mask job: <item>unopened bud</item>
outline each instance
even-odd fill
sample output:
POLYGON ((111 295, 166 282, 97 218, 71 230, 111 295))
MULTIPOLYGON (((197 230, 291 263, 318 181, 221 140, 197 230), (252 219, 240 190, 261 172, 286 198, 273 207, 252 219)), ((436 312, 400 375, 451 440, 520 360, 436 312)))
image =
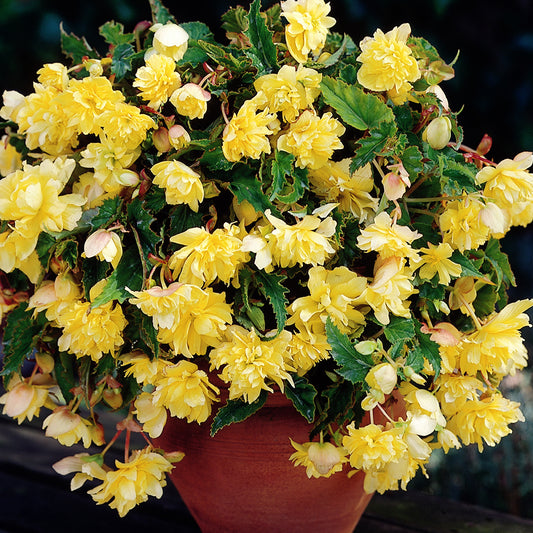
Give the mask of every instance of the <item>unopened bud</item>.
POLYGON ((451 122, 449 118, 444 116, 442 116, 432 120, 423 133, 423 140, 427 142, 433 149, 439 150, 445 147, 451 139, 451 122))
POLYGON ((169 151, 172 147, 169 140, 169 133, 167 129, 163 127, 161 127, 154 132, 152 137, 153 143, 156 148, 160 153, 164 153, 169 151))

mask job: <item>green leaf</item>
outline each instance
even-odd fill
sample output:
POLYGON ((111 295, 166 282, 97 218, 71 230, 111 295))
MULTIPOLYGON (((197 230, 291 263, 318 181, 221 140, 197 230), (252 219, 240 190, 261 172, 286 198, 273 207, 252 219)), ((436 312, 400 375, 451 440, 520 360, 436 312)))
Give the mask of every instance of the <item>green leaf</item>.
POLYGON ((54 247, 56 243, 56 239, 51 235, 46 232, 41 232, 38 238, 36 248, 36 252, 40 261, 44 268, 48 268, 48 264, 52 254, 54 247))
POLYGON ((104 38, 106 42, 114 46, 122 44, 132 43, 135 39, 135 35, 132 33, 124 33, 124 26, 121 24, 113 21, 109 21, 100 27, 99 30, 100 35, 104 38))
POLYGON ((235 164, 227 160, 224 155, 222 148, 222 141, 218 139, 208 148, 207 148, 200 159, 200 163, 202 166, 214 171, 220 170, 225 171, 231 170, 235 164))
POLYGON ((483 285, 477 292, 476 298, 473 304, 475 311, 477 316, 482 317, 488 316, 494 312, 496 307, 497 302, 499 297, 498 293, 497 288, 491 285, 483 285))
POLYGON ((345 123, 359 130, 369 130, 374 128, 383 122, 394 122, 394 115, 391 109, 376 96, 366 93, 360 88, 354 85, 349 85, 341 80, 328 77, 323 77, 320 87, 325 102, 334 108, 345 123))
POLYGON ((420 346, 418 345, 409 350, 406 360, 406 365, 412 368, 414 372, 419 372, 423 370, 425 358, 424 360, 424 353, 420 346))
POLYGON ((261 270, 256 273, 256 278, 259 289, 262 293, 269 301, 273 309, 276 319, 278 332, 281 332, 285 326, 287 318, 287 313, 286 308, 288 304, 288 300, 284 295, 290 291, 282 284, 286 280, 286 276, 266 272, 261 270))
POLYGON ((423 171, 423 164, 422 160, 423 158, 422 154, 419 149, 415 146, 409 146, 403 153, 401 156, 401 160, 403 165, 405 169, 408 173, 412 182, 414 182, 419 174, 423 171))
POLYGON ((202 214, 200 211, 196 213, 190 209, 187 205, 176 205, 171 211, 169 217, 170 224, 169 227, 169 235, 172 236, 179 234, 193 227, 198 227, 203 225, 202 214))
POLYGON ((298 201, 309 187, 308 177, 306 169, 302 169, 292 166, 295 159, 293 155, 286 152, 276 150, 271 169, 273 178, 272 189, 269 199, 272 201, 277 198, 282 202, 286 204, 291 204, 298 201), (287 176, 291 177, 292 181, 286 180, 287 176))
POLYGON ((439 350, 439 345, 435 342, 431 340, 429 335, 422 333, 419 331, 416 338, 418 339, 420 349, 425 357, 431 365, 435 373, 435 378, 437 378, 440 372, 441 368, 441 358, 439 350))
POLYGON ((86 258, 81 260, 82 274, 83 272, 82 280, 84 291, 84 295, 86 299, 89 299, 89 293, 91 288, 97 283, 106 277, 108 272, 111 267, 109 263, 105 261, 101 261, 96 258, 86 258))
POLYGON ((150 254, 156 254, 156 246, 161 242, 161 238, 156 233, 151 230, 150 226, 155 220, 140 199, 136 197, 128 206, 127 210, 130 227, 134 230, 143 251, 144 260, 147 261, 150 254))
POLYGON ((46 323, 44 313, 38 315, 35 321, 32 318, 33 311, 27 311, 28 303, 24 302, 10 312, 7 316, 2 342, 3 341, 4 364, 0 375, 5 376, 7 382, 12 374, 20 371, 22 364, 26 358, 31 356, 38 340, 38 336, 42 331, 46 323))
POLYGON ((126 249, 117 267, 109 277, 105 286, 100 294, 92 303, 93 308, 103 305, 112 300, 116 300, 121 304, 132 295, 127 291, 125 287, 135 291, 141 289, 143 283, 142 264, 136 248, 126 248, 126 249))
POLYGON ((273 41, 273 35, 267 27, 264 19, 260 11, 261 0, 254 0, 251 5, 248 17, 248 29, 244 32, 251 44, 251 48, 245 49, 246 54, 252 59, 252 63, 257 69, 259 75, 278 70, 277 53, 275 45, 273 41))
POLYGON ((55 249, 55 257, 61 257, 62 260, 66 262, 71 269, 75 269, 77 265, 78 255, 78 241, 74 239, 64 239, 58 243, 55 249))
POLYGON ((516 280, 510 264, 508 256, 501 249, 501 241, 496 239, 491 239, 487 244, 485 248, 485 257, 490 263, 497 277, 498 287, 503 284, 507 286, 516 286, 516 280))
POLYGON ((187 22, 180 24, 181 28, 185 30, 189 36, 189 40, 197 41, 200 40, 212 42, 215 43, 214 35, 206 24, 198 21, 192 22, 187 22))
POLYGON ((401 343, 405 343, 413 339, 416 333, 414 321, 411 319, 392 316, 389 324, 384 329, 385 338, 392 344, 401 343))
POLYGON ((176 20, 170 12, 163 4, 160 0, 149 0, 150 5, 152 14, 153 21, 158 23, 165 24, 168 22, 178 23, 176 20))
POLYGON ((104 200, 97 212, 90 221, 93 230, 99 229, 112 223, 118 218, 121 212, 122 199, 118 196, 104 200))
POLYGON ((233 423, 238 423, 248 418, 254 414, 265 404, 267 397, 267 391, 262 390, 258 398, 254 402, 249 403, 241 399, 232 400, 228 400, 226 404, 218 410, 211 426, 210 435, 213 436, 222 428, 233 423))
POLYGON ((368 372, 373 365, 371 356, 360 354, 353 345, 347 335, 343 334, 339 330, 328 317, 326 324, 326 328, 327 340, 331 347, 331 356, 341 367, 335 371, 347 380, 354 384, 363 382, 368 372))
POLYGON ((481 272, 470 259, 466 257, 459 251, 455 250, 452 255, 450 259, 454 262, 460 265, 462 269, 461 277, 473 276, 474 277, 483 277, 483 274, 481 272))
POLYGON ((396 126, 394 122, 384 122, 374 129, 370 130, 369 135, 362 138, 358 141, 359 148, 356 149, 355 157, 352 160, 350 167, 350 171, 354 171, 372 161, 384 149, 387 144, 396 135, 396 126))
POLYGON ((208 57, 218 64, 229 69, 236 74, 240 74, 248 69, 250 62, 246 57, 238 58, 233 54, 237 51, 233 48, 225 47, 205 41, 197 41, 196 43, 198 47, 206 53, 208 57))
POLYGON ((71 391, 77 384, 77 375, 72 355, 66 352, 60 352, 59 357, 55 357, 54 374, 55 377, 64 399, 68 404, 74 397, 71 391))
POLYGON ((229 188, 237 198, 240 203, 246 200, 252 205, 257 212, 264 213, 268 208, 274 213, 278 212, 263 192, 261 183, 255 176, 249 168, 245 166, 239 166, 232 176, 232 180, 229 184, 229 188))
POLYGON ((160 346, 157 337, 157 331, 154 327, 152 318, 148 316, 135 306, 127 306, 126 318, 128 323, 125 329, 124 335, 132 344, 132 348, 139 348, 148 355, 155 357, 159 357, 160 351, 160 346))
POLYGON ((221 19, 222 23, 221 26, 224 31, 231 33, 240 33, 246 31, 248 27, 248 15, 245 9, 241 6, 237 6, 234 8, 230 8, 226 13, 222 15, 221 19))
POLYGON ((132 60, 137 55, 132 45, 127 43, 123 43, 115 47, 112 58, 111 70, 115 74, 117 82, 118 81, 122 80, 128 73, 132 71, 132 60))
POLYGON ((84 38, 80 38, 72 34, 67 34, 64 30, 62 24, 60 25, 61 37, 61 47, 64 54, 68 57, 72 59, 73 64, 81 64, 84 57, 97 58, 98 54, 93 50, 84 38))
POLYGON ((443 155, 439 155, 438 158, 440 174, 440 178, 442 193, 452 196, 459 195, 464 191, 469 192, 477 192, 475 177, 477 173, 477 169, 474 165, 456 161, 450 157, 443 155))
POLYGON ((303 376, 296 376, 294 379, 294 388, 288 382, 285 387, 285 394, 292 402, 296 410, 310 422, 314 421, 316 407, 315 404, 315 399, 317 395, 317 391, 315 387, 308 382, 303 376))

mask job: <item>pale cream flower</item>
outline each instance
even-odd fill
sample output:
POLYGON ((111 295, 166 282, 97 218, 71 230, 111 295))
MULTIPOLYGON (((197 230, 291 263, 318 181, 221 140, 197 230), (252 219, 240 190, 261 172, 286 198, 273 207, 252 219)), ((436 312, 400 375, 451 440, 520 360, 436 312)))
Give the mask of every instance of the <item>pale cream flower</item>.
POLYGON ((302 465, 306 467, 306 473, 308 477, 318 478, 323 477, 328 478, 335 473, 342 471, 344 463, 348 462, 346 455, 346 450, 329 442, 308 442, 301 444, 295 442, 291 439, 291 444, 296 451, 288 458, 297 466, 302 465))
POLYGON ((309 53, 318 54, 324 46, 329 30, 336 22, 334 18, 327 16, 331 9, 330 5, 322 0, 287 0, 281 2, 282 16, 286 18, 288 23, 285 29, 285 34, 287 46, 292 56, 300 63, 306 63, 309 53))
POLYGON ((168 21, 165 25, 157 24, 152 26, 151 30, 155 31, 153 39, 153 46, 156 52, 167 56, 176 62, 182 59, 187 49, 189 36, 187 32, 182 27, 168 21))
POLYGON ((88 236, 84 244, 84 256, 89 258, 92 257, 96 257, 101 261, 106 261, 111 264, 116 269, 122 256, 122 244, 119 236, 116 232, 100 229, 88 236))
POLYGON ((193 83, 188 83, 174 91, 170 97, 170 101, 174 106, 179 114, 187 117, 190 119, 203 118, 207 110, 207 103, 211 98, 211 94, 207 91, 198 85, 193 83))

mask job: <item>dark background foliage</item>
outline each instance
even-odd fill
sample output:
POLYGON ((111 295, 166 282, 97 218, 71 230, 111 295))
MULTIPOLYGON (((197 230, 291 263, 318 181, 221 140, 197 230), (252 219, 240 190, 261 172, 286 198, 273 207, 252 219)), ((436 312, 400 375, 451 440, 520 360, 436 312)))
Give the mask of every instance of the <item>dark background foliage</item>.
MULTIPOLYGON (((331 0, 332 14, 338 21, 333 30, 350 34, 356 43, 379 27, 384 31, 404 22, 410 22, 413 35, 424 37, 436 47, 446 62, 451 62, 458 53, 455 78, 442 84, 454 112, 461 109, 460 122, 465 131, 465 144, 475 148, 485 132, 493 138, 493 147, 489 155, 494 161, 513 157, 522 150, 533 150, 533 3, 529 0, 511 0, 489 3, 483 0, 412 0, 406 3, 395 0, 331 0)), ((43 63, 63 60, 59 42, 61 23, 66 32, 86 37, 90 45, 105 54, 103 42, 97 28, 111 19, 121 23, 131 32, 138 21, 150 18, 149 0, 93 0, 85 2, 50 0, 0 0, 0 56, 3 60, 0 90, 11 89, 27 94, 31 92, 36 73, 43 63)), ((501 445, 480 455, 473 447, 454 452, 430 469, 431 479, 412 482, 417 488, 514 513, 533 516, 533 510, 527 503, 533 495, 533 430, 530 424, 516 424, 513 435, 502 440, 501 445)), ((510 257, 521 290, 511 290, 511 299, 533 297, 533 284, 530 273, 533 265, 533 229, 515 228, 505 242, 505 249, 510 257)), ((238 0, 165 0, 165 4, 180 22, 199 20, 205 22, 220 39, 225 39, 218 28, 220 16, 230 7, 239 4, 238 0)), ((512 398, 523 402, 525 415, 533 419, 533 397, 529 373, 507 384, 512 398)), ((264 7, 271 6, 274 0, 263 0, 264 7)), ((531 346, 531 335, 526 332, 527 343, 531 346)), ((247 6, 250 1, 242 0, 240 5, 247 6)))

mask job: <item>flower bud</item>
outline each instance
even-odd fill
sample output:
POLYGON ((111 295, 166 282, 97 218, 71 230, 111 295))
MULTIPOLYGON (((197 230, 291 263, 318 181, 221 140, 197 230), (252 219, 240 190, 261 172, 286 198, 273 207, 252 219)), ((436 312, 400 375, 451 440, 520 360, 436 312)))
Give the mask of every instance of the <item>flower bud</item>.
POLYGON ((451 122, 449 118, 444 116, 442 116, 432 120, 423 133, 423 140, 429 143, 430 146, 434 149, 439 150, 445 147, 451 139, 451 122))
POLYGON ((318 473, 323 476, 328 475, 334 467, 341 464, 344 456, 339 449, 331 443, 326 442, 324 443, 314 442, 309 446, 308 453, 308 458, 313 464, 318 473))
POLYGON ((259 214, 252 205, 246 200, 239 202, 235 196, 232 201, 232 205, 236 215, 240 222, 244 222, 244 225, 247 226, 255 221, 259 218, 259 214))
POLYGON ((374 367, 370 370, 364 380, 369 384, 371 388, 382 392, 385 394, 390 394, 396 385, 397 381, 397 374, 396 369, 391 363, 383 363, 374 367))
POLYGON ((180 125, 173 125, 168 131, 168 139, 171 145, 174 149, 179 150, 186 147, 190 142, 190 137, 187 131, 180 125))
POLYGON ((98 230, 88 237, 84 245, 84 253, 86 257, 96 257, 102 261, 104 260, 112 264, 115 269, 122 256, 122 245, 119 237, 116 233, 102 229, 98 230))
POLYGON ((179 26, 173 23, 166 23, 168 24, 158 26, 155 32, 153 40, 153 46, 158 53, 171 57, 174 61, 178 61, 182 59, 187 49, 189 36, 185 30, 179 26))
POLYGON ((169 151, 172 147, 169 140, 169 132, 166 128, 162 127, 154 131, 152 137, 153 143, 157 150, 161 153, 165 153, 169 151))

